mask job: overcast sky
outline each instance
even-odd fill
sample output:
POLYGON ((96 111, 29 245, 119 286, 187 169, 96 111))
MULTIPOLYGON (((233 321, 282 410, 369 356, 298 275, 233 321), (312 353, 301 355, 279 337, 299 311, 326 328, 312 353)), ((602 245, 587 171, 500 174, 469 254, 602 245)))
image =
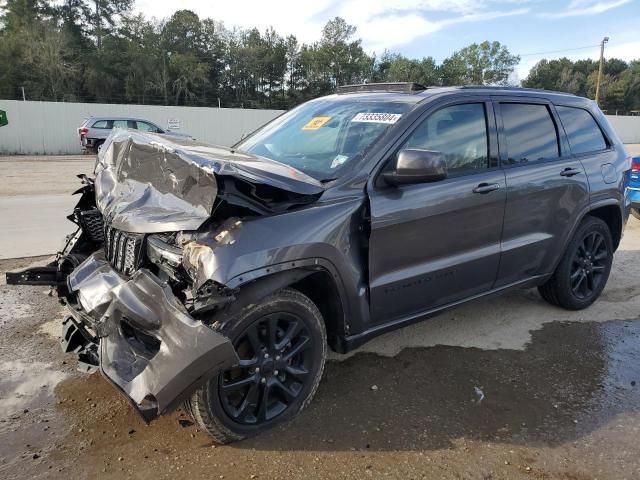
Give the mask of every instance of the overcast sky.
POLYGON ((262 31, 272 25, 281 35, 295 34, 300 42, 313 42, 319 38, 322 26, 332 17, 341 16, 349 23, 357 27, 357 37, 361 38, 365 49, 370 53, 381 53, 385 48, 412 57, 433 56, 439 61, 468 44, 485 40, 497 40, 507 45, 512 52, 523 56, 517 72, 521 80, 540 58, 597 58, 599 54, 598 44, 605 35, 611 37, 605 55, 629 60, 640 57, 640 0, 296 0, 179 0, 136 0, 136 10, 148 16, 167 17, 180 8, 192 10, 202 17, 209 17, 224 22, 226 26, 257 27, 262 31))

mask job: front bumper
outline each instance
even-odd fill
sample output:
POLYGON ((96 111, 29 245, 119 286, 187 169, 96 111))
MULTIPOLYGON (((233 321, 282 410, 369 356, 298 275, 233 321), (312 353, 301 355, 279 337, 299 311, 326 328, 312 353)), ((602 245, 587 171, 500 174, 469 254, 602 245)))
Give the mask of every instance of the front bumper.
POLYGON ((147 269, 140 269, 129 278, 122 277, 106 261, 102 252, 97 252, 75 269, 68 277, 69 290, 76 295, 79 308, 86 313, 83 321, 99 340, 100 369, 104 376, 120 390, 146 421, 150 420, 176 407, 195 389, 220 371, 238 364, 238 357, 230 341, 201 322, 192 318, 168 286, 147 269))

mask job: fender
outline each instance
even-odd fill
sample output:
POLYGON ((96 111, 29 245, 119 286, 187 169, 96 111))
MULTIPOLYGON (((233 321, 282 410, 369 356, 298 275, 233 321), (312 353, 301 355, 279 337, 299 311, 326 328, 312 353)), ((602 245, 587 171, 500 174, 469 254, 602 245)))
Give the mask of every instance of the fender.
POLYGON ((324 272, 330 277, 336 290, 342 312, 342 318, 335 319, 339 322, 341 330, 348 333, 351 327, 346 319, 351 318, 352 307, 351 302, 357 301, 360 315, 365 315, 364 321, 368 321, 368 303, 367 298, 357 298, 353 295, 349 295, 342 279, 332 262, 324 258, 309 258, 275 264, 246 272, 231 279, 226 286, 239 292, 234 301, 230 303, 213 318, 214 322, 224 324, 238 315, 243 309, 256 303, 268 296, 281 289, 294 284, 317 272, 324 272))

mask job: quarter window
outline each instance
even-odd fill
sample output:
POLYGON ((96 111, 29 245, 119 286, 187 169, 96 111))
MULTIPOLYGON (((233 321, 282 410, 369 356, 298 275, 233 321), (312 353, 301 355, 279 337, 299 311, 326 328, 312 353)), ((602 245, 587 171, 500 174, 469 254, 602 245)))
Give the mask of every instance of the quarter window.
POLYGON ((508 159, 508 164, 522 164, 560 157, 559 150, 559 145, 556 127, 547 105, 511 103, 502 103, 500 106, 506 139, 508 159))
POLYGON ((109 128, 107 120, 99 120, 101 121, 96 121, 92 126, 92 128, 105 129, 109 128))
POLYGON ((484 103, 474 103, 449 106, 437 111, 428 117, 409 137, 400 149, 421 149, 441 152, 446 160, 449 176, 463 175, 488 168, 488 147, 486 114, 484 103))
POLYGON ((579 154, 597 151, 606 149, 608 145, 603 135, 601 130, 590 113, 584 109, 573 107, 557 106, 556 108, 568 138, 572 153, 579 154))

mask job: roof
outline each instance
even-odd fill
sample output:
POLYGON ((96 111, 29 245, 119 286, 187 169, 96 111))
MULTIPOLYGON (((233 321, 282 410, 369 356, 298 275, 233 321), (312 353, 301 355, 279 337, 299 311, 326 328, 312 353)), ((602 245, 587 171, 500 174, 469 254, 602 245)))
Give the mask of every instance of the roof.
POLYGON ((421 85, 408 82, 394 82, 392 83, 352 85, 338 87, 337 95, 343 97, 352 97, 356 96, 363 99, 401 101, 409 103, 418 103, 436 95, 460 93, 473 94, 472 93, 517 96, 539 96, 555 102, 561 102, 577 104, 592 103, 589 99, 564 92, 509 86, 488 86, 482 85, 444 86, 435 86, 425 87, 421 85))
POLYGON ((86 119, 89 120, 122 120, 137 121, 141 121, 150 123, 155 124, 155 122, 143 118, 123 116, 91 116, 86 119))

